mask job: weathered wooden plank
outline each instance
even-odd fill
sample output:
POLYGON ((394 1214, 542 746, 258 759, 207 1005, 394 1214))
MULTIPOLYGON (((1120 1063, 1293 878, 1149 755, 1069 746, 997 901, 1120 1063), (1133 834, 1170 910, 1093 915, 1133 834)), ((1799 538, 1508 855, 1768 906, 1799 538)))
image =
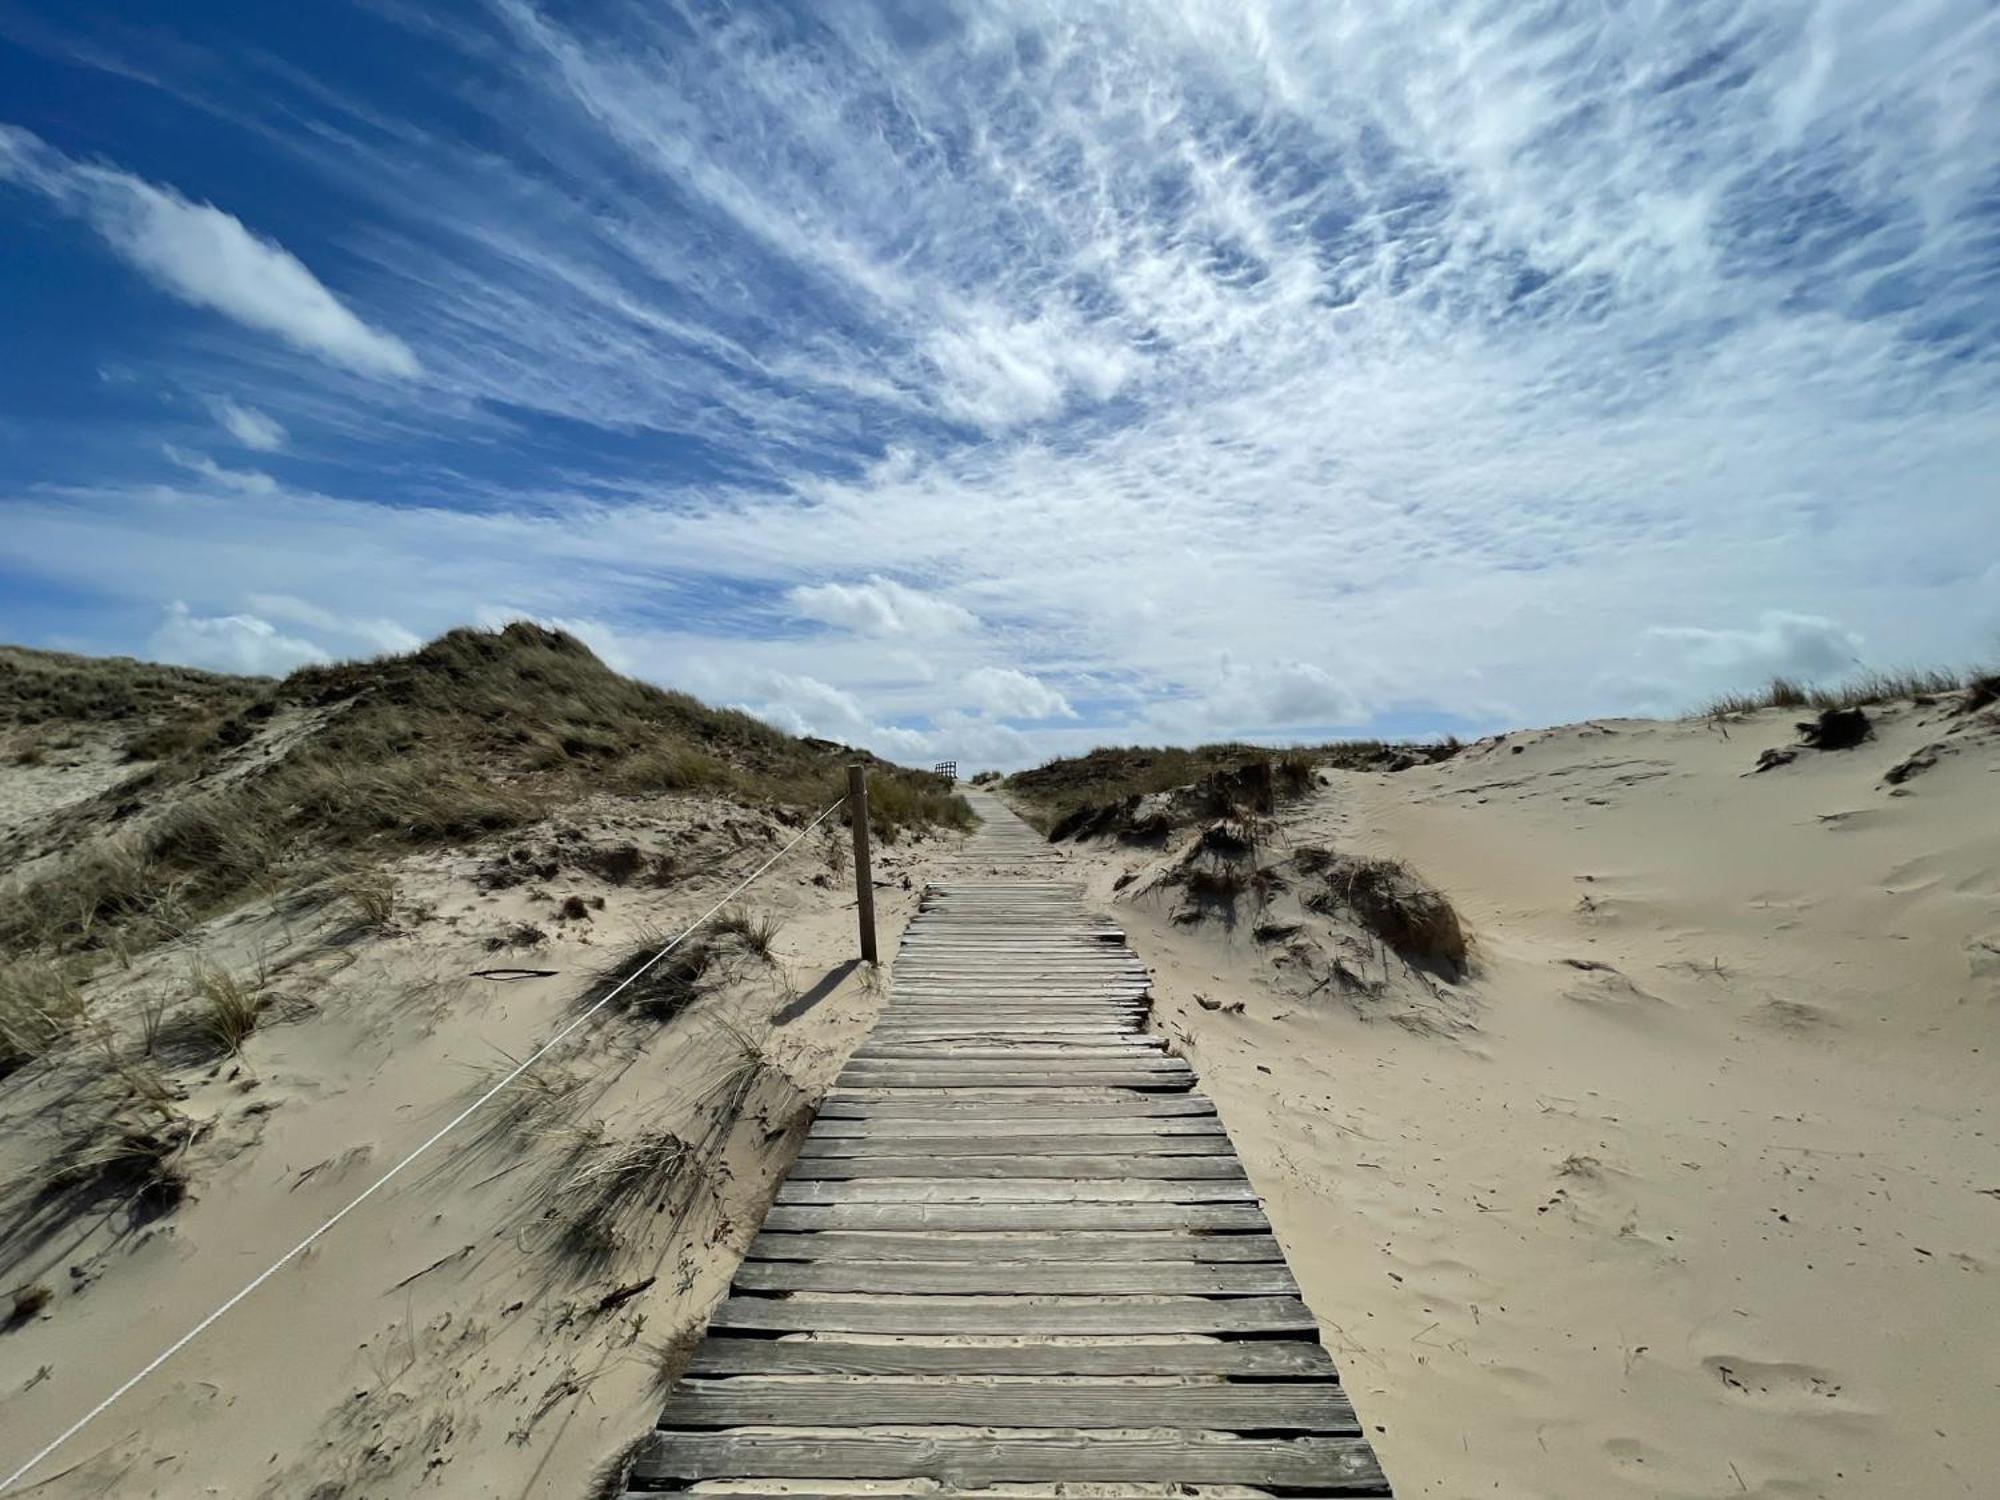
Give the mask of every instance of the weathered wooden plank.
POLYGON ((1146 1013, 1137 1006, 1123 1010, 1109 1006, 1045 1006, 1039 1010, 1017 1010, 1011 1006, 987 1006, 983 1003, 905 1010, 891 1006, 882 1017, 882 1025, 897 1026, 1001 1026, 1007 1030, 1027 1030, 1036 1026, 1107 1026, 1122 1036, 1135 1036, 1146 1023, 1146 1013))
POLYGON ((878 1378, 738 1376, 688 1379, 668 1400, 657 1424, 660 1429, 715 1429, 739 1427, 905 1427, 921 1423, 1020 1428, 1168 1428, 1217 1431, 1285 1430, 1338 1434, 1359 1432, 1354 1412, 1341 1388, 1332 1382, 1285 1382, 1235 1385, 1210 1381, 1167 1385, 1085 1378, 1061 1381, 1003 1380, 976 1377, 878 1378))
POLYGON ((1167 1155, 1076 1156, 1064 1155, 965 1155, 800 1157, 789 1176, 792 1182, 937 1180, 942 1179, 999 1180, 1025 1178, 1058 1178, 1076 1181, 1156 1179, 1178 1181, 1239 1181, 1246 1177, 1240 1161, 1232 1154, 1225 1156, 1167 1155))
POLYGON ((1075 1335, 1176 1334, 1290 1335, 1318 1337, 1311 1315, 1297 1298, 1284 1296, 1217 1298, 1193 1296, 994 1296, 817 1294, 782 1297, 730 1296, 711 1317, 712 1329, 799 1332, 854 1332, 937 1335, 958 1334, 999 1335, 1064 1334, 1075 1335))
POLYGON ((1027 973, 1010 967, 981 971, 967 970, 935 971, 920 969, 897 973, 892 977, 897 995, 935 993, 953 995, 969 989, 1001 995, 1017 991, 1025 998, 1069 994, 1089 998, 1124 998, 1128 992, 1143 991, 1150 983, 1150 977, 1136 974, 1097 974, 1027 973))
POLYGON ((1023 1178, 962 1176, 925 1179, 888 1177, 839 1180, 787 1180, 778 1193, 778 1203, 891 1202, 1008 1202, 1023 1203, 1098 1202, 1255 1202, 1256 1194, 1245 1179, 1223 1180, 1107 1178, 1023 1178))
POLYGON ((821 1116, 813 1126, 810 1140, 849 1139, 881 1140, 886 1144, 918 1137, 1013 1136, 1063 1132, 1096 1136, 1119 1135, 1144 1139, 1158 1136, 1225 1137, 1219 1119, 1213 1114, 1170 1116, 1122 1114, 1107 1109, 1074 1111, 1065 1115, 1015 1118, 998 1106, 941 1116, 821 1116))
POLYGON ((1033 1002, 1047 1000, 1131 1004, 1147 1002, 1150 982, 1130 977, 1034 975, 978 975, 961 973, 935 976, 897 974, 893 978, 892 1005, 914 1001, 957 1001, 969 995, 979 995, 997 1001, 1033 1002))
POLYGON ((871 1041, 890 1041, 904 1033, 930 1031, 971 1034, 973 1039, 985 1032, 1001 1033, 1005 1039, 1034 1041, 1059 1037, 1068 1032, 1101 1034, 1112 1040, 1161 1039, 1158 1034, 1146 1030, 1147 1020, 1140 1012, 1113 1012, 1095 1008, 1032 1012, 997 1012, 987 1007, 969 1006, 955 1011, 887 1014, 871 1041))
POLYGON ((930 990, 954 995, 964 989, 976 989, 999 994, 1018 992, 1025 998, 1070 994, 1086 997, 1119 998, 1150 984, 1150 980, 1140 975, 1074 970, 1029 971, 1010 966, 1006 968, 900 971, 893 977, 898 994, 919 994, 930 990))
POLYGON ((739 1267, 734 1284, 737 1291, 794 1291, 912 1293, 951 1293, 973 1295, 1147 1295, 1178 1294, 1225 1297, 1297 1294, 1296 1284, 1284 1263, 1107 1262, 1098 1264, 1071 1261, 1019 1262, 934 1262, 829 1260, 809 1262, 769 1261, 745 1262, 739 1267))
MULTIPOLYGON (((862 1045, 876 1057, 918 1056, 927 1058, 945 1056, 975 1059, 1036 1057, 1045 1054, 1052 1057, 1158 1057, 1164 1055, 1165 1038, 1138 1029, 1112 1030, 1099 1018, 1080 1020, 1065 1018, 1043 1022, 1031 1020, 1014 1024, 1015 1035, 996 1040, 981 1040, 976 1037, 951 1037, 915 1042, 892 1031, 871 1035, 862 1045), (1080 1030, 1095 1024, 1100 1034, 1077 1036, 1051 1033, 1046 1027, 1060 1027, 1080 1030)), ((993 1024, 982 1020, 972 1024, 993 1024)), ((910 1023, 897 1023, 900 1029, 910 1023)))
POLYGON ((831 1230, 974 1230, 1013 1229, 1057 1232, 1151 1230, 1184 1231, 1219 1235, 1240 1232, 1268 1232, 1270 1225, 1260 1209, 1252 1202, 1198 1203, 1085 1200, 1031 1202, 1013 1201, 878 1201, 851 1199, 800 1204, 778 1203, 763 1222, 767 1231, 820 1232, 831 1230))
POLYGON ((1122 1233, 1075 1231, 1062 1233, 996 1232, 876 1233, 833 1230, 814 1233, 783 1233, 766 1230, 751 1244, 748 1260, 801 1261, 852 1259, 875 1261, 1106 1261, 1281 1262, 1284 1257, 1274 1237, 1267 1234, 1122 1233))
POLYGON ((968 994, 954 997, 910 997, 890 1003, 883 1018, 899 1022, 944 1020, 955 1023, 987 1019, 1020 1025, 1039 1021, 1089 1019, 1111 1024, 1142 1024, 1147 1016, 1147 1003, 1143 998, 1123 999, 1101 996, 1039 996, 1033 999, 968 994))
POLYGON ((1081 1080, 1097 1075, 1115 1074, 1143 1080, 1150 1078, 1189 1078, 1190 1070, 1183 1059, 1151 1052, 1116 1058, 1081 1057, 958 1059, 946 1054, 926 1059, 851 1059, 843 1071, 843 1077, 920 1075, 977 1086, 984 1077, 1032 1072, 1042 1083, 1081 1085, 1081 1080))
POLYGON ((865 1061, 949 1062, 998 1061, 1014 1064, 1047 1061, 1078 1061, 1119 1063, 1163 1058, 1162 1043, 1158 1038, 1135 1037, 1131 1039, 1051 1043, 1025 1042, 996 1044, 946 1040, 923 1044, 889 1041, 868 1043, 851 1054, 854 1059, 865 1061))
POLYGON ((1135 1079, 1145 1083, 1158 1078, 1191 1078, 1186 1061, 1154 1054, 1129 1058, 952 1058, 884 1058, 881 1063, 867 1058, 853 1058, 839 1075, 848 1080, 918 1076, 939 1082, 960 1082, 975 1089, 987 1079, 1031 1072, 1038 1083, 1103 1087, 1086 1081, 1101 1078, 1135 1079))
POLYGON ((892 1001, 884 1013, 884 1020, 943 1019, 958 1021, 989 1018, 1020 1023, 1068 1017, 1087 1017, 1118 1023, 1146 1015, 1147 1002, 1143 996, 1130 998, 1102 995, 1037 995, 1030 997, 1007 997, 969 993, 944 996, 907 996, 892 1001))
POLYGON ((969 1044, 974 1046, 1108 1044, 1128 1042, 1147 1035, 1136 1026, 1094 1020, 1066 1019, 1052 1022, 996 1023, 988 1021, 900 1023, 879 1025, 872 1037, 869 1046, 911 1046, 929 1048, 951 1044, 969 1044))
POLYGON ((962 972, 946 974, 895 974, 890 1004, 912 1000, 953 1000, 974 992, 998 1000, 1082 1000, 1107 1003, 1145 1003, 1150 981, 1131 976, 999 973, 987 974, 962 972))
POLYGON ((963 1487, 1046 1481, 1275 1485, 1347 1494, 1383 1493, 1387 1485, 1365 1441, 1352 1437, 1314 1436, 1282 1439, 1109 1433, 1069 1436, 1015 1435, 922 1437, 869 1434, 835 1437, 820 1435, 655 1432, 640 1449, 630 1471, 634 1485, 720 1478, 928 1478, 963 1487))
POLYGON ((801 1157, 867 1158, 894 1155, 934 1156, 1001 1155, 1053 1156, 1072 1153, 1090 1156, 1127 1154, 1233 1156, 1233 1148, 1225 1135, 1046 1134, 947 1134, 851 1136, 813 1134, 801 1145, 801 1157))
POLYGON ((818 1109, 822 1118, 913 1119, 929 1117, 953 1117, 1004 1108, 1014 1118, 1065 1117, 1084 1112, 1129 1116, 1211 1116, 1216 1112, 1213 1102, 1195 1090, 1162 1092, 1091 1088, 1053 1087, 1037 1091, 960 1089, 939 1090, 934 1101, 916 1097, 904 1089, 838 1089, 824 1099, 818 1109))
POLYGON ((899 951, 897 964, 926 967, 964 963, 980 965, 1016 963, 1026 970, 1038 972, 1056 968, 1097 969, 1129 973, 1145 971, 1147 967, 1122 950, 1105 945, 1090 946, 1081 941, 1065 944, 1030 938, 1018 940, 963 941, 943 938, 906 940, 899 951))
POLYGON ((1080 1033, 1122 1038, 1146 1035, 1133 1014, 1107 1013, 1095 1007, 1079 1008, 1071 1012, 1019 1016, 994 1013, 986 1008, 966 1008, 936 1017, 898 1012, 892 1008, 881 1017, 870 1037, 879 1040, 911 1033, 932 1031, 944 1034, 977 1037, 991 1032, 1011 1036, 1080 1033))
POLYGON ((1055 1075, 1043 1070, 992 1068, 949 1073, 911 1065, 892 1071, 869 1068, 844 1070, 840 1086, 935 1090, 953 1085, 1037 1089, 1059 1081, 1075 1086, 1122 1088, 1176 1089, 1190 1086, 1187 1075, 1126 1069, 1065 1070, 1055 1075))
POLYGON ((1087 1006, 1102 1012, 1144 1010, 1151 1000, 1148 989, 1122 986, 1058 986, 1043 984, 1008 989, 963 982, 949 985, 898 987, 896 998, 890 1000, 890 1014, 926 1007, 970 1010, 976 1007, 1024 1013, 1087 1006))
POLYGON ((1025 1010, 981 1004, 971 1004, 917 1009, 891 1006, 877 1023, 877 1036, 915 1028, 939 1028, 953 1030, 990 1028, 1014 1032, 1032 1032, 1042 1028, 1095 1028, 1123 1036, 1144 1035, 1145 1014, 1139 1007, 1115 1008, 1095 1002, 1085 1002, 1062 1008, 1025 1010))
POLYGON ((850 1058, 847 1069, 874 1072, 910 1072, 910 1065, 920 1061, 925 1068, 950 1068, 953 1074, 976 1084, 982 1072, 1018 1072, 1031 1063, 1055 1085, 1080 1072, 1135 1072, 1139 1074, 1188 1074, 1187 1060, 1152 1048, 1129 1048, 1116 1056, 1097 1056, 1084 1051, 1066 1055, 1060 1048, 1037 1048, 987 1048, 1001 1056, 955 1056, 948 1047, 923 1058, 850 1058))
POLYGON ((1141 1008, 1119 1009, 1093 1004, 1060 1008, 1048 1007, 1031 1010, 976 1004, 939 1008, 892 1010, 884 1014, 883 1024, 892 1028, 941 1027, 953 1029, 987 1026, 1018 1032, 1054 1026, 1105 1028, 1123 1036, 1143 1035, 1147 1019, 1141 1008))
POLYGON ((964 1033, 999 1032, 1008 1040, 1036 1041, 1057 1038, 1066 1032, 1098 1032, 1113 1040, 1163 1040, 1158 1034, 1146 1030, 1147 1018, 1137 1012, 1116 1013, 1099 1009, 1047 1010, 1031 1013, 994 1011, 987 1007, 969 1006, 957 1011, 895 1014, 884 1017, 882 1032, 870 1040, 889 1041, 906 1032, 933 1031, 964 1033))
POLYGON ((1318 1344, 1261 1340, 1199 1340, 1168 1342, 984 1344, 859 1343, 827 1338, 718 1338, 707 1338, 696 1350, 687 1372, 691 1375, 1014 1375, 1129 1375, 1236 1377, 1266 1379, 1336 1376, 1331 1360, 1318 1344))

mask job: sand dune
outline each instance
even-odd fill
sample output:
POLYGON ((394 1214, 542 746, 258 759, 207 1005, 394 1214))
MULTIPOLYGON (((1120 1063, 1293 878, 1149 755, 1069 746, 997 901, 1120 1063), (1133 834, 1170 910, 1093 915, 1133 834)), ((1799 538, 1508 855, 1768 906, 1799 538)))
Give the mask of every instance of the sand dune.
POLYGON ((1262 858, 1305 844, 1402 858, 1455 901, 1475 937, 1476 971, 1463 983, 1402 987, 1464 1011, 1463 1028, 1394 1025, 1367 1001, 1280 968, 1248 922, 1174 922, 1169 892, 1132 896, 1178 849, 1143 855, 1097 845, 1094 880, 1158 971, 1158 1024, 1186 1042, 1257 1182, 1399 1495, 1679 1497, 1988 1494, 1999 1467, 2000 1149, 2000 733, 1938 704, 1875 709, 1875 738, 1753 775, 1760 752, 1794 742, 1796 714, 1772 710, 1727 724, 1610 721, 1505 737, 1394 776, 1325 771, 1321 790, 1283 811, 1262 858), (1933 744, 1936 762, 1897 786, 1883 774, 1933 744))
MULTIPOLYGON (((609 1013, 128 1397, 48 1464, 44 1495, 582 1495, 599 1469, 648 1427, 676 1347, 699 1331, 791 1154, 811 1096, 833 1076, 882 998, 851 963, 853 914, 813 843, 757 886, 754 909, 779 921, 772 962, 736 960, 672 1023, 609 1013), (661 1190, 619 1197, 618 1153, 663 1135, 706 1151, 675 1191, 672 1164, 649 1159, 641 1175, 661 1190), (603 1244, 578 1242, 558 1214, 581 1197, 615 1234, 603 1244), (758 1065, 733 1093, 746 1041, 758 1065)), ((580 809, 492 848, 414 857, 396 867, 404 913, 428 912, 420 928, 361 936, 338 911, 291 917, 261 904, 203 934, 202 961, 228 970, 263 966, 280 1000, 241 1053, 177 1072, 196 1133, 186 1152, 190 1197, 149 1224, 126 1202, 58 1220, 15 1193, 5 1225, 9 1285, 47 1286, 52 1300, 1 1337, 0 1453, 17 1462, 356 1193, 566 1019, 590 974, 638 936, 693 917, 790 832, 729 803, 693 799, 648 809, 580 809), (481 878, 496 858, 570 829, 590 846, 708 851, 716 867, 664 891, 564 873, 495 890, 481 878), (528 947, 491 946, 530 923, 544 934, 528 947), (566 895, 583 897, 587 919, 553 919, 566 895), (475 977, 506 966, 549 977, 475 977)), ((17 1185, 55 1156, 66 1118, 90 1109, 87 1057, 8 1080, 3 1163, 17 1185)), ((179 981, 188 952, 161 952, 93 992, 100 1015, 179 981)), ((891 942, 916 901, 898 882, 917 848, 879 850, 880 919, 891 942)))

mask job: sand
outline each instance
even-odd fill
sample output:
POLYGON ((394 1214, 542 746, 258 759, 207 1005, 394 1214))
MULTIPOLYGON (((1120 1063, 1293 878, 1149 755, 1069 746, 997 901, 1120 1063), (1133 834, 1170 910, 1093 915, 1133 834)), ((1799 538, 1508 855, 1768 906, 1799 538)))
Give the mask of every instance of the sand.
POLYGON ((1453 899, 1475 934, 1478 970, 1462 987, 1419 988, 1399 1025, 1365 997, 1302 993, 1242 923, 1177 925, 1164 898, 1112 893, 1114 876, 1158 870, 1163 857, 1100 846, 1087 856, 1094 886, 1157 972, 1157 1023, 1194 1059, 1258 1188, 1400 1496, 1780 1497, 1992 1495, 2000 1464, 2000 1165, 2000 756, 1993 727, 1958 730, 1940 705, 1884 713, 1867 745, 1748 775, 1761 750, 1792 742, 1794 713, 1766 712, 1728 727, 1616 720, 1485 741, 1452 762, 1393 775, 1323 772, 1327 786, 1281 816, 1273 852, 1301 842, 1403 858, 1453 899), (1894 788, 1883 771, 1940 740, 1938 764, 1894 788), (1427 1009, 1465 1025, 1411 1024, 1427 1009))
MULTIPOLYGON (((1794 738, 1783 712, 1729 727, 1613 720, 1486 741, 1450 763, 1389 776, 1340 773, 1282 817, 1272 843, 1402 856, 1455 901, 1474 933, 1478 967, 1461 985, 1421 982, 1385 963, 1379 995, 1316 989, 1240 923, 1175 924, 1165 895, 1133 896, 1168 855, 1095 846, 1076 865, 1157 972, 1156 1022, 1192 1058, 1248 1165, 1390 1477, 1404 1497, 1983 1496, 1999 1471, 2000 1155, 1992 1120, 2000 1007, 2000 761, 1991 732, 1957 732, 1937 705, 1884 714, 1875 741, 1752 776, 1758 753, 1794 738), (1899 788, 1882 773, 1933 742, 1949 748, 1899 788)), ((660 1381, 722 1290, 795 1143, 803 1109, 870 1023, 882 997, 849 966, 851 899, 815 845, 760 886, 756 907, 782 916, 777 971, 751 967, 670 1027, 606 1026, 565 1067, 594 1082, 575 1104, 395 1185, 66 1449, 37 1495, 576 1496, 653 1417, 660 1381), (655 1215, 608 1264, 578 1264, 538 1220, 557 1163, 592 1120, 623 1140, 663 1127, 698 1136, 716 1116, 714 1084, 739 1054, 729 1022, 777 1064, 734 1112, 715 1189, 680 1221, 655 1215)), ((604 805, 483 850, 404 861, 395 932, 359 935, 337 909, 259 907, 195 936, 207 962, 268 973, 283 1008, 234 1058, 186 1071, 183 1109, 207 1127, 190 1151, 191 1200, 146 1228, 86 1221, 12 1264, 55 1296, 0 1342, 0 1457, 23 1455, 254 1273, 567 1016, 584 971, 644 926, 669 927, 758 860, 784 831, 738 808, 698 802, 604 805), (480 871, 515 842, 543 855, 577 845, 673 850, 706 869, 665 890, 561 873, 487 892, 480 871), (472 979, 498 963, 561 970, 551 979, 472 979), (606 901, 581 922, 553 916, 569 893, 606 901), (523 922, 544 930, 542 945, 487 951, 523 922)), ((47 1157, 46 1128, 83 1105, 62 1072, 15 1076, 1 1092, 0 1167, 15 1175, 47 1157)), ((890 952, 938 845, 877 851, 883 952, 890 952)), ((106 1006, 184 983, 189 950, 159 954, 107 985, 106 1006)))
MULTIPOLYGON (((728 1283, 810 1111, 882 1002, 882 986, 854 962, 853 894, 832 824, 757 884, 746 909, 780 921, 771 964, 739 954, 725 980, 667 1025, 609 1013, 450 1142, 368 1203, 38 1470, 44 1496, 578 1496, 654 1419, 664 1378, 728 1283), (572 1244, 544 1214, 598 1184, 617 1145, 671 1130, 706 1153, 684 1196, 631 1206, 615 1248, 572 1244), (744 1070, 746 1044, 764 1065, 744 1070)), ((87 1054, 13 1075, 0 1089, 1 1287, 44 1286, 51 1300, 0 1337, 0 1473, 11 1468, 319 1223, 566 1021, 590 972, 645 931, 674 932, 794 832, 768 816, 705 798, 595 804, 477 848, 400 861, 394 928, 364 932, 339 900, 256 904, 96 985, 95 1008, 132 1036, 150 996, 186 994, 191 963, 263 978, 272 1007, 240 1055, 187 1060, 192 1043, 162 1047, 163 1068, 200 1133, 185 1153, 189 1199, 144 1225, 121 1202, 60 1222, 34 1206, 61 1134, 91 1118, 97 1065, 87 1054), (623 844, 679 861, 674 884, 614 883, 580 866, 623 844), (513 847, 526 851, 520 882, 489 889, 513 847), (498 966, 557 971, 550 977, 477 977, 498 966), (542 941, 493 949, 530 924, 542 941), (558 916, 572 894, 588 915, 558 916)), ((932 842, 877 847, 878 921, 886 953, 913 911, 932 842)))

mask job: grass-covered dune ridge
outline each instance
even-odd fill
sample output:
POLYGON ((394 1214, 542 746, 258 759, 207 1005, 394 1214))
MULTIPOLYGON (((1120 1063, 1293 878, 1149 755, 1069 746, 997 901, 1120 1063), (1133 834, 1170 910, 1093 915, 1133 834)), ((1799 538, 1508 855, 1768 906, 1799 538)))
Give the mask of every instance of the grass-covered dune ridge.
POLYGON ((1459 749, 1457 740, 1403 744, 1377 740, 1355 740, 1280 749, 1237 742, 1223 742, 1191 747, 1157 746, 1105 747, 1079 756, 1060 758, 1004 778, 1004 788, 1044 833, 1088 810, 1192 786, 1212 777, 1267 776, 1275 787, 1297 790, 1309 785, 1316 768, 1393 769, 1447 758, 1459 749))
POLYGON ((60 954, 152 943, 255 893, 276 890, 407 849, 461 841, 531 822, 558 805, 598 791, 631 796, 707 792, 758 805, 816 811, 842 794, 845 766, 857 756, 871 762, 871 823, 884 839, 906 826, 965 825, 970 810, 929 774, 902 769, 841 746, 792 737, 744 714, 618 675, 569 634, 518 621, 496 631, 456 629, 408 655, 303 669, 277 682, 7 649, 0 661, 0 724, 15 759, 44 755, 65 736, 111 737, 126 758, 151 761, 38 830, 45 846, 11 850, 34 865, 0 900, 0 952, 60 954))

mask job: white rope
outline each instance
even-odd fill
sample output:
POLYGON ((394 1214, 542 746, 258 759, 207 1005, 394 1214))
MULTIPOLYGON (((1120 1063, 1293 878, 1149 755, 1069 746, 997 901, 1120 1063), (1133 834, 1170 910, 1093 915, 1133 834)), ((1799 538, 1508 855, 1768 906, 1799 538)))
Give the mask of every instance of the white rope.
POLYGON ((791 840, 645 963, 571 1021, 467 1107, 166 1348, 0 1482, 0 1491, 11 1489, 53 1453, 255 1291, 287 1264, 296 1259, 342 1220, 493 1099, 679 945, 796 846, 847 799, 843 796, 827 807, 791 840))

